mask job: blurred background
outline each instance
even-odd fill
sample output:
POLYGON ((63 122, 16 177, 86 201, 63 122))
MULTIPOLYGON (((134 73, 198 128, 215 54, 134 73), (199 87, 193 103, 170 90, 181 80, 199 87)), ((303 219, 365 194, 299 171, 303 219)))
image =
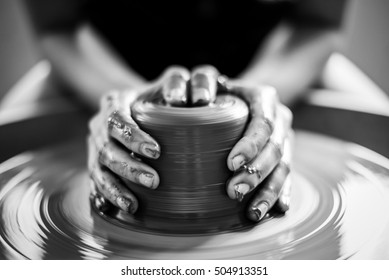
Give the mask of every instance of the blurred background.
MULTIPOLYGON (((387 29, 389 26, 389 19, 388 15, 389 7, 389 0, 350 0, 349 8, 346 15, 345 30, 346 44, 343 52, 387 93, 389 93, 389 81, 388 77, 389 69, 389 33, 387 29)), ((40 54, 34 43, 34 37, 23 7, 19 0, 0 0, 0 99, 24 73, 34 65, 40 58, 40 54)))

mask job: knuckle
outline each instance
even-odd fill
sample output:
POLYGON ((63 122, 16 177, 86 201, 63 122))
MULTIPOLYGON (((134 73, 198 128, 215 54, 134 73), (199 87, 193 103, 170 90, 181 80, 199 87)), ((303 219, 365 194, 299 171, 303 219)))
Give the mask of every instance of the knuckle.
POLYGON ((274 100, 276 100, 278 95, 277 96, 277 91, 274 87, 267 85, 263 85, 265 86, 260 86, 259 89, 261 93, 259 94, 264 95, 265 95, 270 98, 274 100))
POLYGON ((127 172, 128 174, 129 164, 127 162, 123 161, 122 161, 118 163, 117 172, 118 172, 120 176, 124 177, 128 177, 127 172))
POLYGON ((269 143, 270 146, 271 144, 271 148, 273 151, 277 156, 277 158, 281 158, 283 154, 284 150, 283 152, 283 145, 281 143, 270 140, 269 143))
MULTIPOLYGON (((255 113, 259 110, 252 110, 252 119, 253 117, 252 124, 253 126, 255 131, 257 131, 261 133, 265 133, 269 135, 273 132, 275 125, 275 121, 273 120, 275 119, 270 116, 266 115, 264 115, 262 110, 260 110, 260 113, 255 113)), ((255 104, 251 105, 255 107, 255 104)))
POLYGON ((279 185, 281 185, 276 181, 271 181, 267 187, 266 190, 268 194, 268 196, 273 197, 271 198, 277 197, 280 192, 281 189, 279 185))
POLYGON ((166 77, 179 76, 184 78, 188 77, 189 79, 189 71, 184 67, 175 65, 167 68, 164 75, 166 77))
POLYGON ((260 144, 258 140, 257 142, 256 136, 259 134, 255 133, 249 136, 245 136, 245 142, 247 146, 247 147, 252 155, 254 156, 258 153, 260 144))
POLYGON ((193 70, 193 74, 211 75, 217 75, 219 73, 217 69, 214 66, 207 64, 203 65, 201 65, 197 67, 193 70))
POLYGON ((272 133, 274 129, 275 123, 274 125, 274 120, 264 116, 252 116, 256 119, 253 120, 253 125, 254 131, 258 133, 265 134, 269 137, 272 133))
POLYGON ((126 125, 122 130, 121 133, 122 138, 128 143, 129 142, 131 142, 132 138, 133 132, 131 127, 126 125))
POLYGON ((119 111, 115 110, 109 116, 107 122, 108 129, 108 133, 112 135, 113 133, 117 135, 119 134, 126 142, 131 141, 131 137, 133 134, 133 130, 137 128, 135 124, 127 122, 119 111))
POLYGON ((116 96, 117 96, 117 92, 115 91, 111 91, 109 92, 103 96, 103 100, 102 101, 108 104, 112 103, 116 96))
POLYGON ((104 95, 104 100, 110 102, 118 98, 118 97, 120 93, 118 90, 111 90, 104 95))
POLYGON ((267 201, 270 204, 274 203, 278 198, 280 190, 280 188, 276 186, 275 185, 272 181, 261 193, 263 199, 267 201))
POLYGON ((262 125, 269 133, 269 134, 274 131, 274 128, 275 124, 274 120, 268 117, 264 116, 262 119, 262 125))
POLYGON ((279 167, 284 174, 285 174, 284 176, 286 177, 291 171, 290 164, 282 160, 281 161, 279 164, 279 167))
POLYGON ((122 129, 124 125, 122 122, 122 118, 120 114, 117 110, 114 110, 113 112, 109 114, 107 121, 108 126, 108 130, 111 131, 114 129, 112 128, 122 129))
POLYGON ((114 101, 118 98, 119 94, 120 93, 116 90, 112 90, 103 95, 102 99, 101 97, 100 106, 102 108, 108 108, 113 106, 114 101))
POLYGON ((293 114, 291 110, 287 107, 283 105, 280 105, 280 110, 284 120, 288 125, 288 127, 292 125, 291 124, 293 120, 293 114))
POLYGON ((105 141, 97 150, 98 158, 101 163, 105 163, 109 162, 110 157, 111 157, 109 141, 105 141))

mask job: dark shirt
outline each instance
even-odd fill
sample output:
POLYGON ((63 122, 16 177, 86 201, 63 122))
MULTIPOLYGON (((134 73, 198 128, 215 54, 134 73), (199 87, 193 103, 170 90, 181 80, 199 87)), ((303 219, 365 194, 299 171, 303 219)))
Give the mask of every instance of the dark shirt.
POLYGON ((238 75, 248 64, 268 34, 280 21, 291 13, 295 1, 277 0, 171 0, 164 1, 158 0, 66 0, 61 1, 45 0, 27 0, 36 3, 31 9, 33 14, 35 9, 35 22, 38 29, 51 30, 74 27, 83 20, 88 20, 117 51, 132 68, 148 79, 153 79, 160 75, 165 68, 171 65, 181 65, 190 69, 197 65, 206 64, 214 65, 220 72, 232 77, 238 75))
POLYGON ((180 65, 190 68, 203 64, 210 64, 216 67, 220 72, 232 77, 237 75, 247 66, 266 35, 287 13, 290 8, 290 4, 286 2, 264 2, 253 0, 242 0, 238 1, 224 0, 206 0, 194 1, 172 0, 168 1, 142 0, 129 1, 123 0, 110 0, 108 6, 105 0, 95 0, 89 11, 89 19, 96 28, 107 38, 130 65, 134 69, 149 79, 156 78, 167 67, 171 65, 180 65))

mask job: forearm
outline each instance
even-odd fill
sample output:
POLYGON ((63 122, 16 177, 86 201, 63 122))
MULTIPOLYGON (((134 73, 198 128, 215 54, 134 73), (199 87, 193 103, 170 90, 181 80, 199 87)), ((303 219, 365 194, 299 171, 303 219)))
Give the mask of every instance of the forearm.
POLYGON ((112 89, 132 88, 141 86, 145 83, 144 79, 120 61, 120 59, 90 27, 85 27, 74 33, 68 33, 62 32, 42 34, 39 38, 44 54, 50 61, 55 72, 75 93, 80 99, 93 108, 98 108, 100 97, 106 92, 112 89))
POLYGON ((277 90, 281 100, 284 104, 289 105, 301 97, 312 84, 315 83, 319 75, 331 53, 338 49, 340 41, 339 30, 322 27, 311 27, 283 24, 271 35, 265 43, 263 48, 257 54, 252 63, 252 64, 238 77, 251 83, 273 85, 277 90))

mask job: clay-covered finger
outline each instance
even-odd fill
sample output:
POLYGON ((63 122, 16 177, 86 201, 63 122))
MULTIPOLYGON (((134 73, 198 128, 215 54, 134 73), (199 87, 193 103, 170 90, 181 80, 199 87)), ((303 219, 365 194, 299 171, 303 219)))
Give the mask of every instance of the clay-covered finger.
POLYGON ((128 116, 124 116, 118 111, 113 111, 111 115, 108 118, 108 132, 110 136, 118 141, 131 151, 140 155, 150 158, 155 159, 160 156, 160 147, 158 143, 148 134, 141 130, 137 124, 128 116))
POLYGON ((122 92, 113 91, 102 99, 102 111, 106 112, 107 129, 110 136, 118 141, 131 151, 149 158, 157 159, 160 154, 160 146, 151 136, 140 129, 131 116, 131 102, 135 99, 131 92, 124 93, 122 92))
POLYGON ((133 193, 124 186, 123 182, 114 175, 108 170, 104 169, 97 165, 96 165, 90 174, 91 179, 93 180, 99 193, 111 203, 115 206, 123 210, 132 214, 135 213, 138 207, 138 202, 136 198, 133 193))
POLYGON ((266 178, 280 161, 282 157, 283 160, 289 163, 290 161, 290 146, 289 137, 291 129, 291 114, 289 109, 282 105, 278 106, 277 116, 273 132, 269 140, 262 149, 252 161, 245 166, 247 170, 251 173, 250 170, 255 171, 255 173, 259 179, 259 183, 266 178), (284 157, 285 150, 288 150, 286 155, 284 157))
POLYGON ((106 167, 116 174, 134 183, 139 184, 148 188, 153 189, 157 188, 159 184, 159 177, 156 171, 149 166, 145 164, 138 159, 134 158, 131 154, 126 151, 113 142, 107 142, 105 145, 98 147, 98 155, 99 161, 102 165, 106 167))
POLYGON ((227 185, 227 192, 230 198, 241 200, 248 193, 254 190, 273 170, 279 163, 282 160, 288 163, 290 162, 291 147, 289 139, 290 133, 290 120, 284 116, 283 112, 280 112, 275 124, 276 126, 272 135, 264 147, 251 162, 244 164, 242 170, 236 174, 230 180, 227 185))
POLYGON ((190 83, 191 83, 190 96, 191 101, 192 105, 197 106, 205 105, 215 101, 216 97, 217 89, 217 82, 219 74, 216 68, 212 66, 207 65, 205 66, 201 66, 197 67, 192 71, 190 83))
POLYGON ((279 198, 282 188, 288 176, 290 171, 289 167, 285 162, 281 162, 274 170, 257 192, 252 200, 249 204, 247 210, 247 217, 251 220, 257 222, 263 219, 268 212, 273 206, 279 198))
POLYGON ((280 146, 272 142, 268 143, 261 153, 250 163, 244 166, 242 170, 236 174, 230 180, 227 185, 227 190, 228 196, 232 199, 242 200, 245 195, 253 190, 270 174, 280 161, 282 156, 282 152, 280 146))
POLYGON ((227 160, 227 164, 228 168, 232 171, 236 171, 238 170, 248 163, 252 161, 263 148, 268 141, 270 134, 271 133, 266 129, 261 132, 256 133, 242 137, 238 142, 233 148, 229 154, 227 160))
POLYGON ((250 121, 242 139, 234 146, 229 155, 227 161, 228 168, 232 171, 236 171, 244 165, 253 160, 264 147, 271 136, 276 125, 277 108, 278 100, 275 90, 271 87, 244 87, 236 86, 231 91, 235 93, 246 100, 250 107, 251 121, 250 121))
POLYGON ((174 66, 167 69, 162 78, 162 94, 163 98, 167 104, 174 106, 183 106, 187 104, 188 97, 187 94, 187 84, 190 78, 190 74, 188 70, 182 67, 174 66))

